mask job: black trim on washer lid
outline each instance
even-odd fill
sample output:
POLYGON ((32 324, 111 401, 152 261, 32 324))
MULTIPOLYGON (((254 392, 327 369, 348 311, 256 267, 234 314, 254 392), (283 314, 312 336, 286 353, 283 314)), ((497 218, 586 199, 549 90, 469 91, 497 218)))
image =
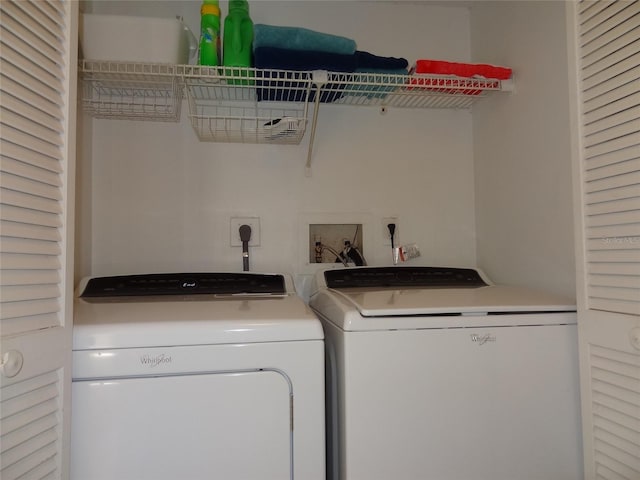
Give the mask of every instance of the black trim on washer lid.
POLYGON ((450 288, 473 288, 487 286, 477 271, 473 269, 446 267, 367 267, 361 268, 326 270, 324 274, 326 283, 329 288, 394 287, 450 288))
POLYGON ((210 294, 222 295, 245 294, 263 294, 282 295, 286 294, 286 289, 284 277, 278 274, 219 273, 218 273, 164 273, 160 274, 146 274, 100 277, 90 278, 80 297, 109 297, 132 296, 210 294))

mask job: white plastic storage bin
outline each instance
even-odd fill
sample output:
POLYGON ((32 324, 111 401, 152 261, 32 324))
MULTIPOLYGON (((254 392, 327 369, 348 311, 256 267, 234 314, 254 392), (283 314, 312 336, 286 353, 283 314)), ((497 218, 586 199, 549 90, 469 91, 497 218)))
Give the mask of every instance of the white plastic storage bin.
POLYGON ((197 40, 188 27, 179 18, 160 18, 98 14, 83 14, 81 18, 80 33, 80 42, 83 58, 93 60, 105 60, 123 62, 167 63, 174 64, 188 64, 197 51, 197 40))

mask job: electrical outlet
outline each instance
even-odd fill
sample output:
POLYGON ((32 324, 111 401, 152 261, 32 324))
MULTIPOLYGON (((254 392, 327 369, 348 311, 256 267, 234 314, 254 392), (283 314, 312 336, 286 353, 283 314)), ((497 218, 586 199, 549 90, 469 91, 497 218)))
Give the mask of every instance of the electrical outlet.
POLYGON ((239 230, 240 226, 247 225, 251 228, 251 235, 249 243, 249 246, 260 246, 260 217, 231 217, 230 222, 230 246, 242 246, 242 242, 240 237, 239 230))
POLYGON ((398 238, 399 240, 399 221, 398 217, 383 217, 381 223, 381 229, 384 241, 383 245, 387 246, 391 246, 391 238, 389 230, 388 225, 392 223, 396 225, 395 229, 394 238, 394 242, 395 246, 399 245, 398 238))

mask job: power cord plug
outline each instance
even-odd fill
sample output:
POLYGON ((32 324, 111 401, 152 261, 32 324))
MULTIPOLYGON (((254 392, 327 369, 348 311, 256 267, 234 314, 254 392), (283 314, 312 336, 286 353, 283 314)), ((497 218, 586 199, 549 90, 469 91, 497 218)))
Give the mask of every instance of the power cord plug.
POLYGON ((387 226, 390 236, 392 255, 394 265, 397 263, 395 253, 395 248, 394 239, 396 227, 396 223, 389 223, 387 226))
POLYGON ((239 227, 239 233, 242 244, 243 258, 243 271, 249 271, 249 250, 248 245, 251 238, 251 226, 244 224, 239 227))

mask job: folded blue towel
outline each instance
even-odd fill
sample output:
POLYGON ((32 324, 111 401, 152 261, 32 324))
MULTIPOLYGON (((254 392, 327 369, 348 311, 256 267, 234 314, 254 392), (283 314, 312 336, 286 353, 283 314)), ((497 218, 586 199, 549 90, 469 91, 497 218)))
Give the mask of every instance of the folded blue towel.
POLYGON ((254 31, 253 48, 269 47, 282 48, 293 50, 299 50, 323 52, 350 55, 356 51, 356 42, 348 38, 319 32, 303 28, 295 27, 272 26, 261 24, 254 24, 254 31))
MULTIPOLYGON (((324 52, 295 50, 267 47, 259 47, 254 50, 254 65, 258 69, 257 76, 266 80, 260 80, 256 82, 258 100, 303 101, 307 93, 303 79, 308 79, 310 75, 305 75, 302 79, 299 72, 272 72, 268 70, 280 70, 301 71, 324 70, 335 72, 355 72, 355 55, 344 55, 324 52)), ((320 98, 320 102, 331 102, 341 97, 344 86, 337 85, 335 90, 326 90, 322 92, 320 98)), ((315 90, 309 95, 309 100, 315 100, 315 90)))

